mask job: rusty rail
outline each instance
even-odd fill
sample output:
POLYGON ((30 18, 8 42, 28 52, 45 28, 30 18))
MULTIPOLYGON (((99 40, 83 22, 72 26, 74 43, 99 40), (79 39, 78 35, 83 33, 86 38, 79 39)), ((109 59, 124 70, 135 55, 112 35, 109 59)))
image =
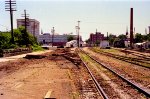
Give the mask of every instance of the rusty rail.
POLYGON ((92 59, 96 62, 101 65, 105 68, 112 72, 120 78, 132 86, 140 92, 144 94, 145 96, 150 98, 150 92, 149 92, 146 90, 142 88, 138 85, 129 80, 122 76, 118 73, 112 69, 110 68, 105 64, 101 62, 100 62, 91 56, 87 53, 85 52, 81 49, 79 49, 92 59))

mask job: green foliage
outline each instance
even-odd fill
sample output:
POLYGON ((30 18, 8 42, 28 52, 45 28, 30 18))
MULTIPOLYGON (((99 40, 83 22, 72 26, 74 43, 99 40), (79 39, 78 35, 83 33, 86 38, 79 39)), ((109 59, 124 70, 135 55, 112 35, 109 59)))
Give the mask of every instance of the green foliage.
POLYGON ((150 34, 147 34, 147 40, 150 41, 150 34))
POLYGON ((40 46, 35 44, 35 45, 32 46, 32 50, 35 51, 40 51, 45 50, 40 46))
POLYGON ((143 40, 146 41, 150 41, 150 34, 146 34, 148 35, 143 35, 143 40))
POLYGON ((116 38, 115 38, 113 43, 114 47, 118 47, 123 48, 125 47, 124 40, 128 39, 127 38, 126 35, 122 34, 120 35, 116 38))
POLYGON ((29 38, 29 44, 33 45, 37 44, 38 46, 37 39, 37 38, 30 34, 28 34, 29 38))
POLYGON ((121 40, 126 40, 127 39, 126 35, 122 34, 117 37, 121 40))
POLYGON ((97 47, 100 43, 100 41, 98 39, 95 44, 96 44, 97 47))
POLYGON ((135 43, 143 42, 144 39, 142 38, 144 38, 143 35, 139 34, 141 33, 136 33, 135 38, 135 43))
POLYGON ((15 44, 13 44, 10 42, 11 38, 11 36, 10 32, 2 33, 0 33, 0 48, 3 49, 15 48, 20 47, 28 47, 28 45, 30 45, 36 47, 35 45, 38 45, 37 40, 34 36, 29 33, 27 33, 25 32, 25 28, 23 27, 19 27, 18 29, 14 29, 14 40, 15 44))
POLYGON ((74 40, 74 37, 72 35, 68 35, 67 38, 68 41, 74 40))
POLYGON ((109 42, 111 46, 112 46, 116 37, 113 36, 115 35, 110 34, 108 37, 109 42))
POLYGON ((89 43, 90 41, 90 39, 85 40, 86 43, 89 43))
POLYGON ((9 32, 2 32, 4 33, 0 33, 0 48, 5 49, 9 47, 10 46, 10 42, 11 36, 9 32))

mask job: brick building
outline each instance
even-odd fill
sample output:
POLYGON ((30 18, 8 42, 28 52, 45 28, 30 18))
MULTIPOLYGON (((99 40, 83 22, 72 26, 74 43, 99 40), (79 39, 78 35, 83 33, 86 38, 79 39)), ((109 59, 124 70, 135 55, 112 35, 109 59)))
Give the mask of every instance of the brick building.
POLYGON ((104 34, 101 34, 101 32, 96 32, 95 34, 91 33, 90 36, 90 43, 92 44, 96 44, 96 42, 100 42, 100 41, 104 40, 104 34))

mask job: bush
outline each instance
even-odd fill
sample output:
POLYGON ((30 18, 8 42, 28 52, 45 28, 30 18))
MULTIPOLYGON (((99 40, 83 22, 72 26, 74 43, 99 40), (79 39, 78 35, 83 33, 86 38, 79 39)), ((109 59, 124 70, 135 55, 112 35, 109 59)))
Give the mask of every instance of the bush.
POLYGON ((14 43, 13 45, 11 41, 10 43, 11 37, 11 33, 10 32, 6 32, 0 33, 0 48, 3 49, 17 48, 20 47, 28 47, 28 45, 30 45, 34 47, 32 48, 41 49, 38 45, 37 40, 32 34, 28 33, 25 32, 25 28, 23 27, 19 27, 18 29, 14 29, 14 43), (36 45, 38 46, 35 46, 36 45))
POLYGON ((0 47, 0 57, 3 57, 3 51, 0 47))

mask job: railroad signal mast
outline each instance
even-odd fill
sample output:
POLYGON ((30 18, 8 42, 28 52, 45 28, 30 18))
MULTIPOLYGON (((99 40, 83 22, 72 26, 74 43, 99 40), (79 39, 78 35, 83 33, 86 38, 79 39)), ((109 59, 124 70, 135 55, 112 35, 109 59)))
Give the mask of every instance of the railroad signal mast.
POLYGON ((11 27, 11 41, 14 45, 14 41, 13 28, 13 11, 16 11, 16 1, 14 0, 9 0, 5 1, 5 11, 9 11, 10 13, 11 27))

